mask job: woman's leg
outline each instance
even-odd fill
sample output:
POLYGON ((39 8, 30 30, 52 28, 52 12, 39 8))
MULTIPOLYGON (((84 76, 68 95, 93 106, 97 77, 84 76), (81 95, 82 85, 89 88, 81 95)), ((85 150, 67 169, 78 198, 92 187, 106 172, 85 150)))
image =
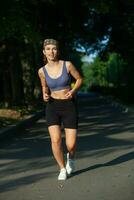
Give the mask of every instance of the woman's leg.
POLYGON ((61 127, 58 125, 51 125, 53 126, 49 126, 48 128, 51 140, 51 143, 53 154, 60 168, 60 169, 65 168, 64 158, 63 153, 62 142, 62 138, 61 127))
POLYGON ((76 146, 76 138, 77 130, 75 129, 70 129, 66 128, 65 130, 66 140, 66 144, 68 152, 67 155, 66 170, 68 175, 70 175, 74 170, 74 159, 73 159, 75 154, 76 146))
POLYGON ((69 158, 72 159, 74 158, 76 147, 76 143, 77 129, 73 129, 65 128, 66 143, 66 146, 69 153, 69 158))

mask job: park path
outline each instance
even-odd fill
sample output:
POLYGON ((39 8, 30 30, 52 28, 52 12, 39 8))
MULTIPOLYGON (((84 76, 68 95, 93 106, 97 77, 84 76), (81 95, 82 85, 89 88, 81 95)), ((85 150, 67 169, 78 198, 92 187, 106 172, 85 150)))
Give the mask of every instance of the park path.
MULTIPOLYGON (((90 96, 78 99, 79 113, 79 127, 77 144, 76 163, 76 170, 72 176, 65 181, 57 182, 58 168, 52 155, 50 144, 50 139, 46 128, 45 117, 40 119, 29 128, 19 134, 19 133, 12 138, 0 141, 0 200, 69 200, 134 200, 134 118, 134 112, 129 112, 123 107, 102 96, 90 95, 90 96)), ((63 133, 63 139, 64 151, 66 154, 65 142, 63 133)))

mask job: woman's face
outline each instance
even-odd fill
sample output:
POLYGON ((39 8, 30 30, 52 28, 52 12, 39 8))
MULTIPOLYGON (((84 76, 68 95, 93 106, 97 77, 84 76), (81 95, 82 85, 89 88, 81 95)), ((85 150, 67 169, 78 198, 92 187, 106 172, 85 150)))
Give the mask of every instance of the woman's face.
POLYGON ((57 46, 52 44, 49 44, 45 46, 43 52, 44 55, 46 56, 47 60, 53 61, 57 59, 58 55, 58 50, 57 46))

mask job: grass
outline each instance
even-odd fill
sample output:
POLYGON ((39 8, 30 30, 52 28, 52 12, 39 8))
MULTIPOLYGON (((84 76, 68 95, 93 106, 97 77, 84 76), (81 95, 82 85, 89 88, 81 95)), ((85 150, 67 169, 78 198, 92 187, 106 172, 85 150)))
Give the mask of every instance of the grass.
POLYGON ((10 108, 6 108, 2 107, 0 109, 0 128, 2 128, 7 127, 20 121, 27 118, 28 116, 33 114, 43 109, 44 108, 44 104, 33 104, 35 105, 22 106, 18 106, 10 108))

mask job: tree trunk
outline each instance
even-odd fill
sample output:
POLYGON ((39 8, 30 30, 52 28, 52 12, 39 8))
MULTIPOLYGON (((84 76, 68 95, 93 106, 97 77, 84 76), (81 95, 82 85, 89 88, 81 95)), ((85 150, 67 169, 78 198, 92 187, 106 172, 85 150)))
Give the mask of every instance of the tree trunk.
POLYGON ((9 51, 9 69, 11 82, 12 98, 12 105, 20 105, 24 104, 24 97, 23 88, 22 73, 21 64, 19 54, 19 47, 16 41, 12 41, 10 42, 9 51))

